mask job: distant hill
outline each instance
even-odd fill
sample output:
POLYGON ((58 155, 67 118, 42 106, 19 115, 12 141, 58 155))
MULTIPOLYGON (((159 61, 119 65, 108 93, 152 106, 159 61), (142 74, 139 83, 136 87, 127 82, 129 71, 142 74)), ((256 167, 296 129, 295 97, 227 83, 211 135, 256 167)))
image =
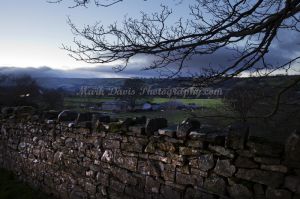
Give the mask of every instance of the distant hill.
MULTIPOLYGON (((39 85, 45 88, 54 89, 61 89, 72 92, 78 91, 82 86, 94 86, 107 88, 108 87, 121 87, 126 79, 124 78, 93 78, 89 79, 85 78, 64 78, 46 77, 41 78, 36 78, 39 85)), ((274 86, 279 85, 288 80, 298 76, 273 76, 269 77, 265 77, 245 78, 233 78, 219 83, 213 86, 215 88, 221 88, 225 91, 233 87, 238 85, 249 84, 264 86, 265 85, 274 86)), ((186 86, 192 83, 188 78, 166 79, 149 79, 143 79, 146 85, 146 86, 150 86, 153 88, 157 88, 178 87, 184 85, 186 86)))
MULTIPOLYGON (((17 76, 26 74, 31 76, 36 79, 39 85, 45 88, 52 89, 61 89, 70 92, 75 92, 79 90, 83 86, 94 86, 107 88, 108 87, 121 87, 123 84, 126 78, 88 78, 91 76, 86 76, 87 74, 79 76, 82 78, 75 78, 74 75, 81 74, 81 71, 77 70, 66 71, 54 69, 47 67, 34 68, 0 67, 0 75, 9 76, 17 76)), ((297 76, 271 76, 269 77, 238 78, 233 78, 219 83, 212 86, 215 88, 222 88, 225 92, 231 88, 238 85, 247 84, 255 85, 259 86, 270 85, 274 86, 282 84, 282 82, 297 76)), ((146 85, 155 88, 186 87, 192 86, 192 81, 188 78, 160 79, 153 78, 143 78, 146 85)), ((9 85, 9 81, 0 81, 0 85, 9 85)))
POLYGON ((68 91, 76 91, 81 88, 79 87, 85 86, 89 86, 110 87, 119 87, 124 84, 123 83, 125 79, 123 78, 94 78, 90 79, 82 78, 61 78, 49 77, 47 78, 36 78, 37 81, 39 85, 45 88, 54 89, 62 89, 68 91))

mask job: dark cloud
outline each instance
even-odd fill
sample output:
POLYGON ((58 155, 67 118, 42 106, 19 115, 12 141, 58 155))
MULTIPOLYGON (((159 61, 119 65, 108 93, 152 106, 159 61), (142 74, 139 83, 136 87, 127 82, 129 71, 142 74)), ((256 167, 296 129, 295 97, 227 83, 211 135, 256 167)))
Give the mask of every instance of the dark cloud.
POLYGON ((276 49, 286 53, 286 55, 289 55, 296 52, 300 53, 300 33, 296 31, 292 31, 284 30, 285 31, 280 31, 278 35, 274 41, 273 44, 274 47, 272 48, 276 48, 276 49))
POLYGON ((22 68, 18 67, 0 67, 0 74, 9 75, 15 75, 17 76, 27 74, 25 75, 30 75, 33 77, 52 77, 59 76, 59 71, 51 68, 49 67, 44 66, 42 67, 37 68, 31 67, 22 68))
MULTIPOLYGON (((265 56, 265 62, 275 67, 283 64, 296 57, 296 56, 300 56, 300 33, 298 32, 284 30, 286 31, 280 31, 270 47, 268 52, 265 56)), ((187 62, 187 70, 198 73, 201 72, 201 68, 206 67, 218 68, 222 68, 227 67, 233 64, 235 59, 233 58, 237 55, 236 52, 227 48, 222 48, 213 54, 209 55, 205 55, 195 56, 187 62)), ((259 62, 254 66, 258 68, 262 66, 262 62, 259 62)))
MULTIPOLYGON (((160 71, 154 70, 141 70, 145 67, 149 66, 154 59, 143 55, 135 57, 125 70, 116 73, 113 69, 114 65, 107 66, 84 67, 67 70, 54 69, 46 66, 37 68, 29 67, 25 68, 11 67, 0 67, 0 74, 15 75, 28 74, 34 77, 59 77, 70 78, 74 77, 79 78, 98 78, 121 77, 156 77, 162 74, 171 72, 167 70, 160 71)), ((295 55, 300 55, 300 37, 299 39, 300 34, 292 31, 281 31, 271 46, 269 52, 265 57, 265 61, 276 66, 280 65, 286 62, 291 58, 295 57, 295 55)), ((210 55, 196 55, 186 62, 185 67, 181 74, 185 75, 188 73, 201 73, 201 69, 204 67, 223 68, 229 66, 233 63, 235 52, 227 48, 223 48, 210 55)), ((256 65, 262 64, 260 62, 256 65)), ((171 68, 176 66, 172 65, 171 68)))
POLYGON ((29 67, 25 68, 15 67, 0 67, 0 74, 17 76, 22 75, 29 75, 33 77, 48 77, 71 78, 97 78, 132 77, 153 77, 158 74, 154 71, 144 71, 142 72, 140 68, 134 67, 129 66, 126 70, 119 72, 114 71, 111 66, 100 66, 96 67, 85 67, 68 70, 53 69, 49 67, 41 67, 37 68, 29 67))

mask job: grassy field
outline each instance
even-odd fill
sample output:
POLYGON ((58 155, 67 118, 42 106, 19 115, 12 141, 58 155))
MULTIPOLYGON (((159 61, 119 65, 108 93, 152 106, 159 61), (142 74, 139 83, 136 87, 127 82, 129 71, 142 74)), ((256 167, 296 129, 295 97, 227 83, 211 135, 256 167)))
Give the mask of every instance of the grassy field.
POLYGON ((65 97, 64 100, 64 106, 67 107, 69 106, 78 107, 81 105, 79 104, 96 104, 102 102, 113 100, 113 98, 105 97, 101 98, 89 97, 77 97, 73 96, 75 97, 65 97))
POLYGON ((171 101, 175 101, 173 100, 179 101, 185 104, 193 103, 200 106, 201 107, 211 108, 215 108, 223 105, 222 100, 222 99, 189 99, 185 98, 179 99, 161 98, 154 98, 150 101, 153 103, 161 103, 171 101))
MULTIPOLYGON (((154 111, 130 112, 122 113, 124 112, 113 114, 115 113, 110 113, 111 115, 119 118, 123 118, 141 116, 145 116, 148 118, 153 118, 162 117, 167 118, 170 124, 177 124, 181 122, 185 119, 192 116, 190 114, 194 114, 198 116, 216 114, 223 111, 223 104, 222 99, 185 99, 163 98, 153 98, 146 100, 154 103, 162 103, 170 101, 175 101, 173 100, 179 101, 185 104, 193 103, 201 107, 199 110, 192 111, 188 110, 176 110, 154 111)), ((65 97, 64 102, 65 108, 71 108, 78 111, 85 111, 79 107, 82 104, 96 104, 100 102, 114 100, 114 98, 110 98, 108 97, 104 98, 80 97, 65 97)), ((145 100, 140 100, 141 103, 147 101, 145 100)), ((222 123, 221 121, 218 123, 222 123)))
MULTIPOLYGON (((183 98, 179 99, 169 98, 151 98, 153 99, 148 99, 138 100, 141 102, 150 101, 148 102, 155 103, 162 103, 172 101, 179 101, 185 104, 193 103, 200 106, 201 107, 209 108, 213 108, 224 105, 223 104, 221 99, 191 99, 183 98)), ((96 104, 102 102, 114 100, 114 98, 106 97, 101 98, 89 97, 65 97, 64 100, 64 106, 67 107, 69 106, 78 107, 82 104, 96 104)))
POLYGON ((20 182, 16 179, 12 172, 2 169, 0 169, 0 199, 50 199, 50 197, 46 195, 45 194, 31 188, 27 185, 20 182))

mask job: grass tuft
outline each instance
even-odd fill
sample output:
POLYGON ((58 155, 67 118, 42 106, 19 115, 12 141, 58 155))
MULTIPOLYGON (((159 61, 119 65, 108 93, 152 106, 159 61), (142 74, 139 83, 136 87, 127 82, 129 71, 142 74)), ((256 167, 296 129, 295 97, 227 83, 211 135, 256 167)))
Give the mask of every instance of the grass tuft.
POLYGON ((51 197, 41 192, 31 188, 31 187, 17 180, 13 173, 4 169, 0 169, 0 199, 51 199, 51 197))

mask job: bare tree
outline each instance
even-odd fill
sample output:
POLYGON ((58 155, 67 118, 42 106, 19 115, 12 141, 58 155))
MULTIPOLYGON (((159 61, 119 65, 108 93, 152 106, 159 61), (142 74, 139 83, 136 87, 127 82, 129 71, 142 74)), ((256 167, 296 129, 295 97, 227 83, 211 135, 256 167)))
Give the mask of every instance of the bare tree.
POLYGON ((236 86, 229 91, 226 95, 223 101, 228 106, 230 110, 238 114, 238 118, 245 122, 248 118, 250 113, 255 107, 255 105, 262 100, 265 100, 265 92, 256 85, 248 84, 245 85, 242 85, 236 86))
POLYGON ((131 110, 135 110, 134 109, 136 105, 137 100, 142 98, 143 96, 140 95, 141 90, 145 83, 144 82, 142 79, 126 79, 124 82, 124 83, 121 88, 121 89, 129 91, 129 94, 125 95, 122 95, 119 97, 120 99, 125 101, 128 102, 129 107, 130 105, 131 110))
MULTIPOLYGON (((104 1, 100 0, 94 0, 94 4, 98 6, 108 7, 123 1, 124 0, 108 0, 104 1)), ((74 4, 70 6, 70 8, 74 8, 80 6, 88 7, 86 6, 91 3, 90 0, 73 0, 74 4)), ((51 1, 51 0, 47 2, 52 3, 59 3, 63 1, 64 0, 55 0, 51 1)))
POLYGON ((7 85, 3 85, 3 86, 0 90, 0 106, 19 106, 36 105, 36 99, 38 98, 39 94, 39 90, 40 88, 34 79, 29 76, 25 75, 21 75, 23 76, 12 77, 14 76, 7 77, 7 79, 9 83, 7 85))
POLYGON ((1 84, 1 77, 0 80, 0 107, 5 106, 32 106, 37 107, 43 109, 52 109, 61 108, 63 105, 63 91, 58 90, 44 89, 39 85, 35 79, 28 75, 22 75, 20 76, 3 76, 7 83, 2 85, 1 84))
POLYGON ((49 110, 58 109, 58 110, 62 108, 64 100, 63 91, 57 90, 51 89, 53 90, 44 90, 42 96, 42 100, 40 100, 44 103, 45 109, 49 110))
MULTIPOLYGON (((170 76, 178 75, 187 64, 188 60, 196 56, 212 54, 223 48, 231 49, 234 53, 231 64, 227 66, 201 66, 201 79, 204 72, 211 79, 223 77, 232 77, 237 75, 246 70, 276 69, 283 68, 291 65, 287 63, 280 66, 274 66, 265 59, 266 54, 270 51, 270 46, 277 36, 279 31, 284 30, 299 32, 300 10, 300 0, 259 0, 255 1, 239 0, 196 0, 189 1, 190 15, 191 17, 185 21, 179 19, 177 23, 169 24, 168 20, 173 11, 163 5, 161 11, 150 15, 143 13, 140 19, 125 18, 122 25, 112 24, 106 28, 99 23, 92 26, 86 26, 81 29, 78 28, 69 20, 70 25, 77 37, 74 41, 76 48, 64 46, 76 60, 80 60, 90 63, 109 63, 122 60, 123 64, 117 67, 117 70, 122 70, 127 67, 129 61, 137 55, 150 55, 154 60, 144 69, 166 69, 170 72, 170 76), (202 13, 206 13, 205 17, 202 13)), ((111 6, 123 0, 94 0, 95 5, 104 7, 111 6)), ((75 4, 70 7, 87 6, 93 2, 89 0, 73 0, 75 4)), ((300 57, 295 57, 291 62, 297 61, 300 57)), ((182 0, 181 3, 186 3, 186 1, 182 0)), ((54 2, 61 2, 61 0, 54 2)))

